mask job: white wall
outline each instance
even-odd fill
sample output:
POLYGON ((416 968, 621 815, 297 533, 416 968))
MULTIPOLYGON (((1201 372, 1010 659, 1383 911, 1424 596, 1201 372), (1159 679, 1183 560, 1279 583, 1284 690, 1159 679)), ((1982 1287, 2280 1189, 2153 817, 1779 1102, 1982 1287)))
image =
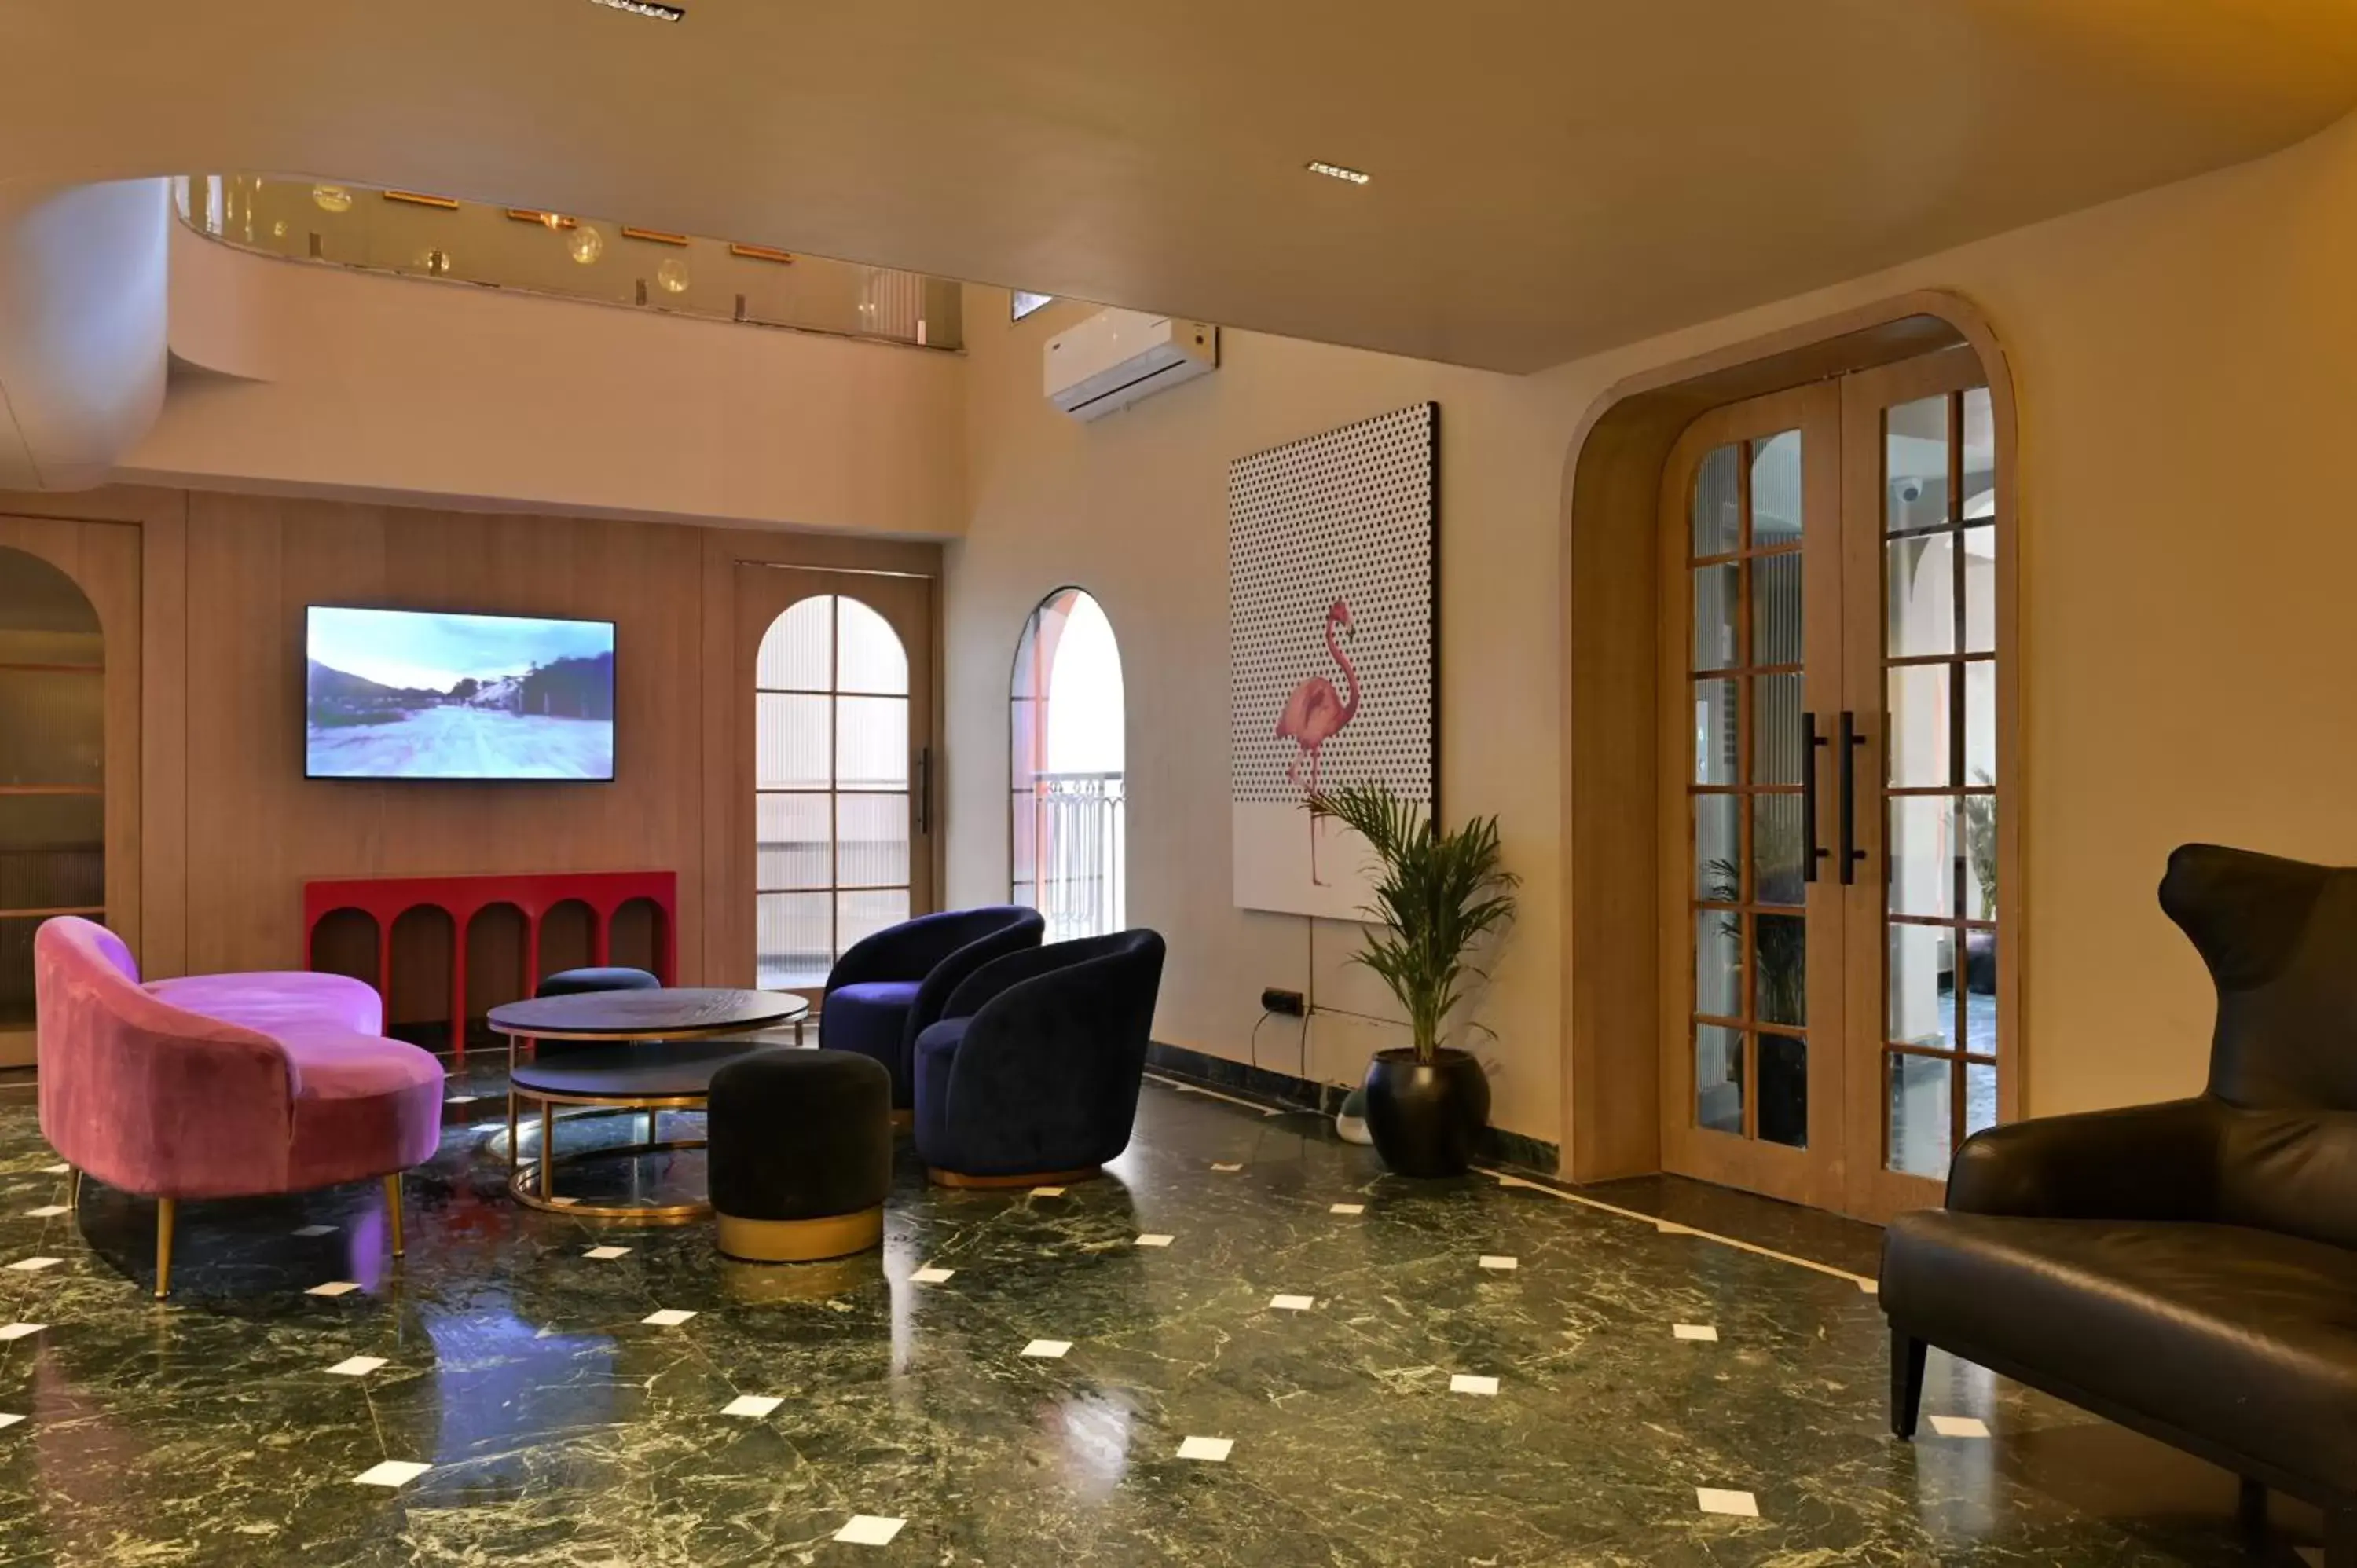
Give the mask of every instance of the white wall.
MULTIPOLYGON (((1101 597, 1121 639, 1130 707, 1132 918, 1172 940, 1158 1032, 1170 1042, 1243 1058, 1263 985, 1318 983, 1320 1000, 1379 1010, 1366 980, 1336 970, 1348 932, 1321 928, 1314 970, 1303 922, 1236 911, 1227 903, 1224 471, 1234 456, 1428 396, 1443 405, 1443 777, 1450 813, 1499 812, 1511 863, 1527 877, 1523 918, 1481 1016, 1499 1031, 1496 1121, 1517 1133, 1559 1137, 1559 535, 1567 450, 1582 410, 1622 375, 1913 288, 1950 287, 1977 302, 2007 346, 2019 394, 2026 799, 2028 1108, 2039 1113, 2191 1092, 2201 1085, 2212 1008, 2206 977, 2152 897, 2169 848, 2193 838, 2357 864, 2357 701, 2349 694, 2350 584, 2357 580, 2349 442, 2357 402, 2357 120, 2279 155, 1521 380, 1232 332, 1221 372, 1088 427, 1052 413, 1039 398, 1038 347, 1080 311, 1061 305, 1012 327, 995 290, 969 298, 971 523, 948 564, 950 896, 965 900, 1005 895, 1005 671, 1024 616, 1045 590, 1072 581, 1101 597)), ((1375 1037, 1338 1021, 1318 1025, 1313 1073, 1352 1076, 1375 1037)), ((1292 1066, 1290 1023, 1263 1030, 1263 1058, 1292 1066)))

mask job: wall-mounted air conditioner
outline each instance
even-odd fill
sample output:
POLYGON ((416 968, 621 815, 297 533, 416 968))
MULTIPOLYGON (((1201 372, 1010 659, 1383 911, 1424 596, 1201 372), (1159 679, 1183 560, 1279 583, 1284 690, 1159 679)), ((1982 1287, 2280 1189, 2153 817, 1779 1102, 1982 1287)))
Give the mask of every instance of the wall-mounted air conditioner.
POLYGON ((1045 393, 1060 411, 1091 421, 1148 395, 1211 372, 1218 365, 1218 328, 1212 325, 1120 309, 1105 309, 1048 341, 1044 353, 1045 393))

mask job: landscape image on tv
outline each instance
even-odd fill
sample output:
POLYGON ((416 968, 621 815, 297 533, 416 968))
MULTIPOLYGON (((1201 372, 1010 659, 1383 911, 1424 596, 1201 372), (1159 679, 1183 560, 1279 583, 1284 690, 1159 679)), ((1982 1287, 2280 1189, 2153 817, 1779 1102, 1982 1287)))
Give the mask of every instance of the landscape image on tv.
POLYGON ((307 612, 307 776, 320 779, 547 779, 608 781, 614 777, 614 629, 613 623, 318 607, 307 612))

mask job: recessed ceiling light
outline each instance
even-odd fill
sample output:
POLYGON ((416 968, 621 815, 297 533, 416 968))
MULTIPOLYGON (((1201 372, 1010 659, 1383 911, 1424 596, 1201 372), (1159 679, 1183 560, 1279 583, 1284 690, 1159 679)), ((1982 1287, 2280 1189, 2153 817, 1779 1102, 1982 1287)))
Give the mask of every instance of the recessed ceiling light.
MULTIPOLYGON (((1313 159, 1305 166, 1308 171, 1343 181, 1362 186, 1370 182, 1371 176, 1358 169, 1313 159)), ((610 3, 610 0, 600 0, 600 3, 610 3)))
POLYGON ((661 3, 657 0, 592 0, 593 4, 653 19, 673 22, 682 21, 685 14, 682 6, 661 3))

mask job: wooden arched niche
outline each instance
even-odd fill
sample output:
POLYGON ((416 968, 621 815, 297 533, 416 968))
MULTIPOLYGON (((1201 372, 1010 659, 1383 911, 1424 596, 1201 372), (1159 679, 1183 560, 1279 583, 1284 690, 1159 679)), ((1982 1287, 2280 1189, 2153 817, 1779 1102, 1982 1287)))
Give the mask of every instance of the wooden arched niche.
POLYGON ((1562 1174, 1587 1182, 1661 1169, 1659 909, 1663 875, 1656 860, 1662 607, 1659 513, 1666 460, 1682 432, 1706 412, 1766 394, 1953 348, 1974 351, 1989 382, 1999 452, 1999 505, 2018 519, 2016 392, 2005 356, 1985 316, 1961 295, 1938 291, 1910 294, 1641 373, 1609 389, 1588 412, 1570 449, 1563 499, 1566 765, 1562 807, 1566 913, 1563 979, 1562 1174))
POLYGON ((140 596, 138 530, 125 525, 12 515, 0 497, 0 1067, 25 1065, 35 1059, 30 952, 32 933, 44 919, 68 914, 102 920, 138 951, 142 944, 139 812, 140 596))

